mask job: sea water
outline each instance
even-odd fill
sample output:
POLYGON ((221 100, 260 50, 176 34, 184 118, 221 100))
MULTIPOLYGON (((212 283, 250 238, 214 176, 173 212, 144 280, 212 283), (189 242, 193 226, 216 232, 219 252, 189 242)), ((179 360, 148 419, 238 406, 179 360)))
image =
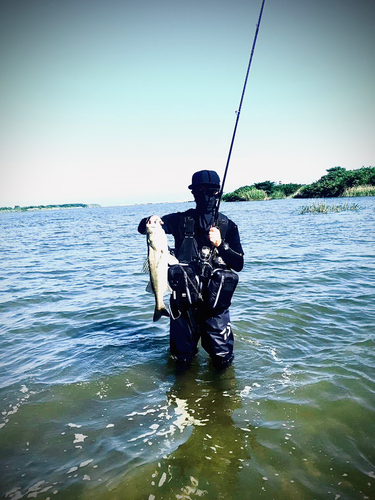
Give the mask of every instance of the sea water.
POLYGON ((191 208, 191 203, 9 213, 0 215, 1 314, 0 419, 0 496, 12 500, 27 498, 66 500, 247 499, 311 500, 315 499, 350 500, 375 498, 375 321, 374 260, 375 198, 327 200, 327 204, 356 203, 360 210, 323 214, 299 214, 307 200, 278 200, 265 202, 223 203, 220 209, 238 224, 245 254, 245 263, 230 311, 235 337, 235 361, 225 373, 216 373, 202 348, 190 369, 179 374, 169 356, 168 318, 152 323, 154 297, 145 291, 148 279, 141 271, 146 254, 146 238, 136 232, 140 218, 154 214, 162 215, 191 208))

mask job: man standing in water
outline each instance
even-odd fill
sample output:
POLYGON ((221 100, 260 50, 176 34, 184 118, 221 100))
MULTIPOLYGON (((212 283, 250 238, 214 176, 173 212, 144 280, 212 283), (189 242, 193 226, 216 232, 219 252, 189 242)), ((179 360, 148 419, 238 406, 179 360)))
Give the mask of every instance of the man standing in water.
POLYGON ((203 347, 210 356, 215 367, 219 369, 226 369, 232 363, 234 338, 230 322, 229 308, 232 296, 238 281, 236 272, 242 271, 244 260, 238 229, 235 223, 220 213, 215 221, 216 208, 219 199, 220 179, 216 171, 204 170, 193 174, 190 187, 196 203, 196 208, 160 217, 156 215, 144 219, 139 223, 138 231, 142 234, 146 234, 146 224, 160 223, 167 234, 173 234, 175 241, 175 254, 180 263, 169 267, 168 280, 172 290, 170 305, 171 312, 170 325, 170 346, 171 354, 181 366, 188 366, 197 352, 197 345, 200 338, 203 347))

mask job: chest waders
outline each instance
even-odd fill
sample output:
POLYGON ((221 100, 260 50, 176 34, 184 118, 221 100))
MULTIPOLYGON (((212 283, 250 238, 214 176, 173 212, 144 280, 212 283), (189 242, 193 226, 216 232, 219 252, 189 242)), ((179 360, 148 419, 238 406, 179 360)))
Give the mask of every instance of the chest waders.
MULTIPOLYGON (((168 268, 168 279, 172 292, 170 303, 171 316, 170 321, 170 353, 178 361, 181 366, 188 366, 198 351, 197 345, 200 339, 203 348, 210 356, 215 366, 221 369, 229 366, 233 358, 233 352, 234 338, 230 323, 229 310, 230 301, 238 280, 238 276, 226 266, 212 247, 199 248, 204 242, 198 236, 196 240, 194 219, 185 216, 184 225, 184 238, 180 248, 177 253, 179 263, 168 268)), ((220 214, 218 226, 224 239, 227 232, 228 218, 220 214)))

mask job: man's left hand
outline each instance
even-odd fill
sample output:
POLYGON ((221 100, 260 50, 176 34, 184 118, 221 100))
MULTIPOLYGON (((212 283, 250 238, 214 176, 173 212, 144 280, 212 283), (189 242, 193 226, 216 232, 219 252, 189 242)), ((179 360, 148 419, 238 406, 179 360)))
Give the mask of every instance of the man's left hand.
POLYGON ((208 236, 210 241, 216 248, 220 246, 222 242, 221 233, 219 229, 217 227, 211 226, 208 236))

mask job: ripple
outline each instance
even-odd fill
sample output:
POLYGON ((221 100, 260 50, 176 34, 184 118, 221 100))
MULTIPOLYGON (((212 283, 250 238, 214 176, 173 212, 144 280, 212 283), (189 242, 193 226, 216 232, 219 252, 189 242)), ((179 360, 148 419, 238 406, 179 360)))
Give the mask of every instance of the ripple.
MULTIPOLYGON (((169 357, 168 320, 152 323, 153 297, 145 293, 147 277, 140 272, 146 253, 145 238, 135 233, 139 220, 149 214, 149 207, 128 207, 64 213, 9 214, 1 219, 3 276, 0 388, 3 442, 1 457, 5 472, 1 492, 14 499, 30 496, 114 500, 120 491, 132 492, 135 499, 186 494, 217 498, 220 489, 237 498, 276 498, 282 491, 285 498, 372 498, 374 472, 372 434, 375 405, 374 312, 373 216, 364 210, 352 217, 305 218, 296 216, 297 200, 283 200, 278 204, 227 204, 225 210, 240 226, 245 251, 246 263, 230 310, 235 336, 235 360, 232 368, 218 377, 202 349, 189 371, 177 374, 169 357)), ((186 205, 153 207, 161 212, 186 209, 186 205)))

